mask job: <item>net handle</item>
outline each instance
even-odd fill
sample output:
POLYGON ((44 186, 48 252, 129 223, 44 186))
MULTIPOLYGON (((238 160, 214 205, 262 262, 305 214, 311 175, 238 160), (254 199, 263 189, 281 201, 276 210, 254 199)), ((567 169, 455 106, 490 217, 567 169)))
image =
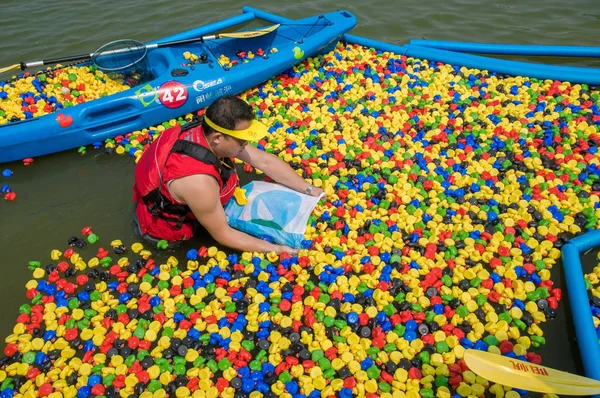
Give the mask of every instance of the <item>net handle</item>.
MULTIPOLYGON (((144 45, 142 44, 146 50, 151 49, 168 46, 207 40, 212 40, 220 38, 233 38, 246 39, 265 35, 274 31, 281 25, 279 24, 270 27, 247 32, 240 32, 217 34, 188 39, 144 45)), ((28 68, 73 61, 83 61, 90 60, 102 47, 95 52, 96 53, 88 54, 83 54, 57 58, 28 62, 22 62, 5 67, 0 68, 0 73, 2 73, 18 69, 24 70, 28 68)), ((102 46, 105 47, 116 42, 114 42, 102 46)), ((138 61, 142 61, 143 57, 141 57, 138 61)), ((125 40, 117 40, 117 42, 125 40)), ((129 40, 136 42, 135 40, 129 40)))

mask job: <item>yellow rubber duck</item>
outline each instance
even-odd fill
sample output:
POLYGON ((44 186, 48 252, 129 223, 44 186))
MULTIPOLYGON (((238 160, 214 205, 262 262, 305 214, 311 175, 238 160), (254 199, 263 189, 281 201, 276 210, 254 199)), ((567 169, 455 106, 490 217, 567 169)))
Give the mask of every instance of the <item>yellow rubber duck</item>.
POLYGON ((236 188, 233 195, 238 205, 242 206, 248 203, 248 202, 246 195, 245 196, 246 190, 240 187, 236 187, 236 188))

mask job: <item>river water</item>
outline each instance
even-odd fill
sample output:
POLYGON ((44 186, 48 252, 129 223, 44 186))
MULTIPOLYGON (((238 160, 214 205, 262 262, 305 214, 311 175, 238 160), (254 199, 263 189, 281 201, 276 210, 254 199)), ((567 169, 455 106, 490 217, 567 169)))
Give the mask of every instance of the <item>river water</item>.
MULTIPOLYGON (((134 239, 129 220, 134 163, 132 158, 106 155, 91 149, 83 156, 73 150, 36 159, 32 166, 26 167, 19 163, 3 164, 0 168, 10 167, 15 173, 11 178, 0 180, 2 184, 8 182, 19 198, 13 202, 0 201, 0 300, 1 305, 0 337, 10 334, 21 304, 25 302, 24 287, 31 275, 27 267, 28 260, 48 262, 51 248, 65 249, 66 240, 87 225, 91 225, 105 246, 114 238, 129 242, 134 239)), ((346 5, 330 0, 291 2, 255 0, 252 6, 293 19, 345 8, 357 15, 358 23, 352 34, 397 44, 406 43, 412 38, 503 43, 563 45, 597 45, 600 34, 600 2, 593 0, 504 0, 423 0, 412 2, 397 0, 347 1, 346 5)), ((0 0, 0 66, 26 61, 90 52, 112 40, 130 38, 146 42, 240 13, 244 4, 229 0, 199 2, 175 0, 90 1, 38 0, 29 2, 0 0)), ((548 344, 541 351, 545 365, 582 374, 571 325, 567 317, 568 305, 566 298, 562 303, 557 318, 544 324, 548 344)), ((537 58, 528 61, 585 66, 600 66, 599 60, 537 58)), ((558 286, 563 285, 561 272, 557 266, 551 273, 558 286)))

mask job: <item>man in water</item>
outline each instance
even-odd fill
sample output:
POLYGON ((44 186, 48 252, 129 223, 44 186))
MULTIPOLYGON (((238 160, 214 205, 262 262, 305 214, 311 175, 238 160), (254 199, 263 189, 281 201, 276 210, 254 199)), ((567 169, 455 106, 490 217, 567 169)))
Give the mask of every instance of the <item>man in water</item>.
POLYGON ((277 157, 246 144, 263 139, 268 133, 266 126, 255 120, 255 115, 251 106, 235 96, 222 96, 207 108, 201 125, 184 126, 185 131, 178 125, 164 131, 147 149, 139 160, 135 168, 134 199, 136 203, 134 218, 135 229, 140 237, 152 243, 162 239, 172 242, 187 240, 203 228, 220 244, 242 251, 289 253, 296 254, 296 250, 284 245, 276 245, 231 228, 228 224, 223 206, 234 194, 239 182, 233 162, 234 157, 243 161, 262 171, 274 180, 296 191, 318 197, 324 190, 313 186, 300 177, 289 165, 277 157))

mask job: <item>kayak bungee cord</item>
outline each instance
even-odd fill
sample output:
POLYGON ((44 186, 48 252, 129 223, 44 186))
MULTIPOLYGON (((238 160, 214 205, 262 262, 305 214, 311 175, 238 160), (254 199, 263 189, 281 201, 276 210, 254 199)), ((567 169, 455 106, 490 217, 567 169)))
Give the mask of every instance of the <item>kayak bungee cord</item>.
POLYGON ((323 15, 319 15, 317 21, 311 24, 286 24, 290 27, 303 37, 298 41, 282 34, 277 31, 277 35, 282 38, 296 42, 294 43, 302 44, 304 40, 312 31, 318 24, 319 20, 324 19, 326 23, 323 27, 332 25, 332 22, 323 15), (305 34, 300 33, 294 26, 312 26, 305 34))
MULTIPOLYGON (((308 24, 298 24, 294 23, 286 24, 281 25, 284 26, 289 27, 295 31, 301 38, 297 39, 281 34, 278 29, 275 34, 279 37, 293 42, 297 44, 302 44, 306 38, 310 35, 317 26, 321 26, 323 27, 330 26, 334 24, 323 15, 319 15, 314 23, 308 24), (294 28, 296 26, 310 26, 309 30, 305 34, 301 33, 298 29, 294 28), (318 22, 323 19, 325 22, 323 25, 318 22)), ((218 64, 223 67, 224 70, 230 70, 223 66, 219 61, 213 52, 209 45, 205 46, 217 61, 218 64)), ((271 51, 273 47, 272 43, 267 48, 264 53, 263 57, 268 57, 268 55, 271 51)), ((236 49, 232 46, 227 43, 222 43, 221 45, 235 51, 236 49)))

